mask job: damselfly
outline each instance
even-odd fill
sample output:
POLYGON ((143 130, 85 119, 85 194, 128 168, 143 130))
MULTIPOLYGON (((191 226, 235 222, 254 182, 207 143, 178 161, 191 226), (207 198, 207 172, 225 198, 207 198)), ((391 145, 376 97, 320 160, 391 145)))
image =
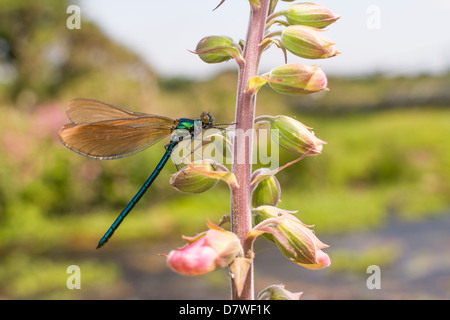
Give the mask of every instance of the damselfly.
POLYGON ((100 159, 116 159, 131 155, 144 149, 154 144, 167 136, 172 135, 170 141, 165 147, 165 153, 149 177, 99 241, 97 248, 102 247, 112 236, 119 226, 148 189, 164 167, 178 143, 187 137, 193 140, 203 129, 214 128, 213 119, 209 113, 202 113, 199 120, 183 118, 175 120, 167 117, 129 111, 102 101, 91 99, 74 99, 67 105, 66 112, 71 123, 64 126, 59 133, 60 140, 69 149, 89 158, 100 159))

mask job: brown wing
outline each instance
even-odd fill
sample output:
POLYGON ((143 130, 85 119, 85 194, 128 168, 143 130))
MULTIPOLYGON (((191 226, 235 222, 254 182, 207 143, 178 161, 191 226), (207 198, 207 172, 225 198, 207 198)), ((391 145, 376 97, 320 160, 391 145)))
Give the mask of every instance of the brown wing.
POLYGON ((66 108, 66 113, 73 124, 90 124, 102 121, 124 119, 131 119, 142 118, 141 125, 159 125, 163 126, 165 125, 169 126, 173 124, 173 119, 166 117, 130 111, 108 103, 93 99, 80 98, 72 100, 69 102, 66 108))
POLYGON ((130 155, 140 151, 159 141, 172 133, 171 127, 154 125, 146 126, 134 126, 134 121, 128 120, 133 125, 123 125, 127 121, 123 120, 112 120, 110 121, 102 121, 91 124, 78 125, 72 124, 65 125, 59 132, 59 137, 63 144, 70 149, 86 157, 97 159, 115 159, 130 155), (118 125, 120 121, 122 125, 118 125))

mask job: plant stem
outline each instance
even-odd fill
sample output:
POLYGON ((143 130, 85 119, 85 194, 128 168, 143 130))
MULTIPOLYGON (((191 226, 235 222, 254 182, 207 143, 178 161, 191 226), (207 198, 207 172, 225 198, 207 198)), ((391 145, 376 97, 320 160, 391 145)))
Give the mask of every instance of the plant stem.
MULTIPOLYGON (((258 74, 259 61, 260 57, 260 49, 259 45, 262 40, 264 35, 267 15, 270 0, 260 0, 260 6, 258 7, 251 5, 251 10, 249 24, 246 41, 243 54, 245 63, 240 66, 239 71, 235 120, 236 124, 236 132, 234 144, 234 150, 232 171, 235 175, 240 188, 233 188, 231 194, 231 227, 233 232, 238 236, 241 241, 246 257, 252 258, 252 241, 246 241, 247 233, 252 229, 251 202, 251 187, 253 132, 255 112, 256 93, 247 92, 248 80, 258 74)), ((238 294, 232 280, 232 299, 249 300, 254 300, 253 265, 252 261, 241 295, 238 294)))

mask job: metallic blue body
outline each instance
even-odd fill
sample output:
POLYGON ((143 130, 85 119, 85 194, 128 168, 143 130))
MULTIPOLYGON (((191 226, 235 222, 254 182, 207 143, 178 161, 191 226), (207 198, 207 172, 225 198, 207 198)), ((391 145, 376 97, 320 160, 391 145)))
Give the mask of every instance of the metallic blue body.
MULTIPOLYGON (((152 184, 162 170, 169 159, 174 149, 182 139, 183 136, 188 136, 183 134, 183 131, 186 130, 190 137, 193 139, 196 134, 195 130, 196 126, 195 123, 197 120, 182 118, 176 121, 178 122, 174 129, 175 133, 172 137, 171 142, 166 147, 166 151, 158 164, 143 185, 136 194, 122 211, 98 243, 97 249, 103 246, 112 236, 119 226, 152 184)), ((199 129, 202 130, 202 122, 200 121, 199 129)))
POLYGON ((145 193, 162 170, 165 165, 170 157, 174 149, 178 143, 178 141, 173 141, 166 147, 166 151, 158 164, 143 185, 119 215, 108 230, 101 239, 98 244, 97 249, 101 247, 109 240, 128 214, 129 214, 136 204, 141 198, 145 193))

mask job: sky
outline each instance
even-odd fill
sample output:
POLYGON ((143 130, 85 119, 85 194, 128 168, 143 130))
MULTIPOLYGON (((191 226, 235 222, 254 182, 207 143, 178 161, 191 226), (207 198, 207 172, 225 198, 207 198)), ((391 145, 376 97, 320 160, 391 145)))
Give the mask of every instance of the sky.
MULTIPOLYGON (((322 0, 315 2, 328 8, 334 13, 342 16, 338 22, 328 27, 325 34, 335 42, 340 55, 326 60, 306 60, 292 55, 288 55, 288 63, 299 62, 314 65, 321 65, 328 75, 359 76, 376 73, 382 73, 390 75, 407 75, 421 73, 442 73, 450 70, 450 28, 448 24, 450 9, 450 0, 340 0, 322 0)), ((225 69, 236 68, 233 61, 212 65, 206 64, 187 50, 194 50, 199 40, 208 35, 227 35, 237 42, 241 39, 245 39, 249 14, 248 0, 227 0, 218 10, 212 11, 221 0, 164 1, 144 0, 80 0, 76 2, 81 8, 81 28, 83 19, 94 21, 109 36, 137 53, 160 75, 171 77, 206 78, 225 69)), ((261 73, 268 72, 272 68, 284 63, 282 51, 273 47, 263 55, 260 67, 261 73)), ((294 3, 280 1, 276 11, 283 9, 294 3)))

